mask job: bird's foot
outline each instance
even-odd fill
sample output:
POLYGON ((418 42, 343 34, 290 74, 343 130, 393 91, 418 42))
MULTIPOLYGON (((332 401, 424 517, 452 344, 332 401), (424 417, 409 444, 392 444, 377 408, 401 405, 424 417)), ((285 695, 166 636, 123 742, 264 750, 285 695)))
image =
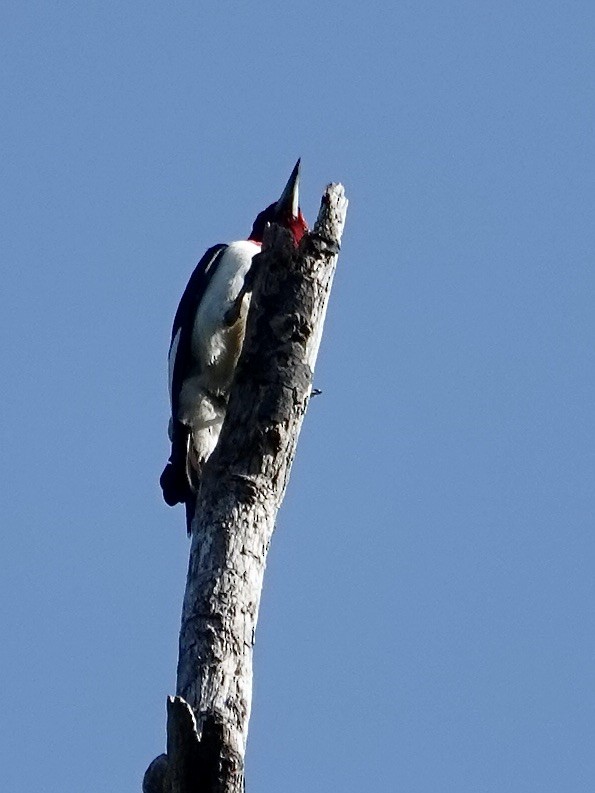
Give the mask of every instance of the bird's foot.
POLYGON ((228 327, 233 327, 240 317, 244 297, 246 293, 245 287, 242 287, 239 294, 230 308, 228 309, 224 315, 224 324, 228 327))

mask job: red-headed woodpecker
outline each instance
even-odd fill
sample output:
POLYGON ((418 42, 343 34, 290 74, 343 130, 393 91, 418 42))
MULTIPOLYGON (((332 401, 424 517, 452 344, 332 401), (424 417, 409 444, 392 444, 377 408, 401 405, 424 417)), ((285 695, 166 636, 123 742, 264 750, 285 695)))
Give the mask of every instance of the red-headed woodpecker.
POLYGON ((299 159, 279 200, 269 206, 256 217, 248 239, 214 246, 207 251, 195 268, 184 291, 174 319, 169 354, 169 387, 171 406, 169 429, 171 455, 160 479, 164 500, 170 505, 185 503, 187 528, 190 536, 197 492, 204 464, 216 446, 225 416, 231 384, 244 339, 245 326, 250 300, 250 290, 245 282, 254 255, 260 252, 265 228, 268 223, 276 223, 290 229, 297 245, 308 227, 299 207, 299 159))

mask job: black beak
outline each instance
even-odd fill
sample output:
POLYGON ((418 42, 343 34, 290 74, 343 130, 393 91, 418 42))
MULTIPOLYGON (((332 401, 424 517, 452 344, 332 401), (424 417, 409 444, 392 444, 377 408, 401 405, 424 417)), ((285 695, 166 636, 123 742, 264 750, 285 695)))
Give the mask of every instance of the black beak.
POLYGON ((299 158, 286 185, 280 198, 275 205, 275 211, 280 216, 286 215, 286 213, 290 213, 291 217, 297 218, 299 209, 299 188, 300 166, 300 160, 299 158))

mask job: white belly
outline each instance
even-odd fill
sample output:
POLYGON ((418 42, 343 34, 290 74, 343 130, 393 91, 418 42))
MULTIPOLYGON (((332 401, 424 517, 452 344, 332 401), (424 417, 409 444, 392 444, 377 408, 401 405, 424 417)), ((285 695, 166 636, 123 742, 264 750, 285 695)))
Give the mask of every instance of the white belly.
POLYGON ((236 323, 230 327, 225 324, 224 317, 233 306, 241 290, 253 256, 260 252, 260 246, 250 241, 232 242, 226 250, 211 280, 197 311, 192 330, 191 354, 196 366, 183 383, 180 394, 178 418, 184 423, 191 427, 195 461, 199 471, 216 446, 225 415, 229 391, 243 343, 250 295, 244 296, 239 317, 236 323))
POLYGON ((232 242, 225 251, 197 311, 192 332, 192 356, 197 363, 204 386, 215 393, 224 393, 229 389, 237 361, 243 343, 246 317, 250 298, 248 294, 243 301, 239 319, 231 328, 225 325, 224 318, 229 309, 231 309, 244 283, 244 279, 250 267, 253 256, 260 251, 260 246, 250 241, 232 242))

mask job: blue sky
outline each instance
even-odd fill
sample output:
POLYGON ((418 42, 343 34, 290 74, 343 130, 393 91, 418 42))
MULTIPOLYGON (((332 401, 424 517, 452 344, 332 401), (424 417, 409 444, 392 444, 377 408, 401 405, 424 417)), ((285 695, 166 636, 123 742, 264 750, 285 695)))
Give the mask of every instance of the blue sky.
POLYGON ((0 8, 2 339, 2 553, 0 557, 0 657, 2 773, 7 791, 138 791, 145 767, 164 748, 165 696, 174 691, 178 628, 188 549, 182 511, 165 508, 157 483, 167 450, 166 353, 173 314, 187 277, 207 246, 246 235, 257 212, 278 196, 297 156, 303 157, 303 212, 313 220, 324 184, 342 180, 352 202, 315 380, 325 393, 310 406, 270 556, 257 639, 255 697, 248 754, 249 789, 256 791, 395 790, 410 793, 581 793, 595 786, 595 635, 593 626, 595 529, 594 208, 594 5, 586 2, 498 2, 304 3, 8 2, 0 8))

